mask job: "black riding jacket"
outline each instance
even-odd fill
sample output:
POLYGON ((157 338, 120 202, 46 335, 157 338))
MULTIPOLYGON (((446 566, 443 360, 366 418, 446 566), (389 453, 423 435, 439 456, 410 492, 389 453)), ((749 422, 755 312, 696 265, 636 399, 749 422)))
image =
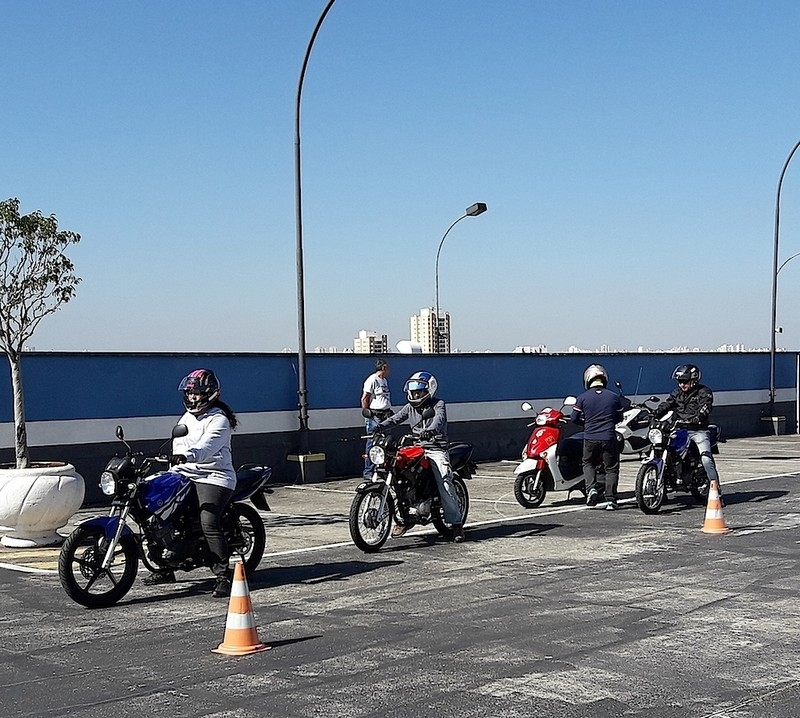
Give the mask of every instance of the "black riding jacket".
POLYGON ((656 411, 656 416, 660 417, 670 410, 674 410, 677 418, 691 429, 704 429, 708 427, 710 414, 713 407, 713 392, 706 386, 698 383, 686 392, 679 387, 672 391, 665 401, 661 403, 656 411))

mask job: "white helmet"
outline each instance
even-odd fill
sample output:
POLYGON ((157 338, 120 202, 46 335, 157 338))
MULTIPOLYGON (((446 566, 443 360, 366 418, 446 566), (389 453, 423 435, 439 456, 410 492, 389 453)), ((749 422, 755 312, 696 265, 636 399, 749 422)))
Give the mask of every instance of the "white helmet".
POLYGON ((436 392, 438 386, 436 378, 430 373, 426 371, 420 371, 414 373, 406 382, 404 387, 409 403, 416 408, 423 406, 428 400, 433 398, 436 392), (427 392, 421 396, 416 398, 412 396, 412 392, 418 391, 427 392))
POLYGON ((587 390, 596 384, 600 384, 605 388, 608 384, 608 376, 604 366, 597 364, 592 364, 584 371, 583 378, 584 386, 587 390))

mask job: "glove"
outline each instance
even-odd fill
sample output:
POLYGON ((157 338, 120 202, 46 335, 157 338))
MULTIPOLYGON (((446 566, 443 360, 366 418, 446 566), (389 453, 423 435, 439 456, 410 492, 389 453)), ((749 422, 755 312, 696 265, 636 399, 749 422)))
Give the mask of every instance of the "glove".
POLYGON ((185 455, 178 454, 174 454, 169 457, 170 465, 174 466, 186 463, 187 459, 185 455))
POLYGON ((435 435, 435 431, 427 429, 420 432, 419 436, 420 440, 425 441, 430 441, 435 435))
POLYGON ((372 433, 375 435, 382 435, 384 432, 384 428, 379 425, 376 425, 373 430, 372 433))

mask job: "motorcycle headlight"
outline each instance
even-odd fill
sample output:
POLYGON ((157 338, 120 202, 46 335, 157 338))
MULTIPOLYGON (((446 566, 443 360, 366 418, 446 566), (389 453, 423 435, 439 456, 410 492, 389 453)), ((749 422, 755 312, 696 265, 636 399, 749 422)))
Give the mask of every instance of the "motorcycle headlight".
POLYGON ((386 456, 385 451, 383 447, 374 445, 370 448, 368 456, 370 460, 373 464, 377 466, 381 466, 384 464, 386 456))
POLYGON ((117 483, 114 474, 108 471, 104 471, 101 475, 100 480, 100 487, 103 494, 109 496, 113 496, 116 492, 117 483))
POLYGON ((663 431, 659 428, 651 428, 648 433, 648 438, 651 444, 658 444, 662 443, 663 439, 663 431))

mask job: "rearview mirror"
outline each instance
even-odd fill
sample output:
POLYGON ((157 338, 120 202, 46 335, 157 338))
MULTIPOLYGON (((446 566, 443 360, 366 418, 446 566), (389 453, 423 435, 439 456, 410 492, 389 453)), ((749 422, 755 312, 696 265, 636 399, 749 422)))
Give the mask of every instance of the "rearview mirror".
POLYGON ((172 438, 178 438, 182 437, 187 436, 189 432, 187 426, 183 424, 178 424, 173 427, 171 434, 172 438))

